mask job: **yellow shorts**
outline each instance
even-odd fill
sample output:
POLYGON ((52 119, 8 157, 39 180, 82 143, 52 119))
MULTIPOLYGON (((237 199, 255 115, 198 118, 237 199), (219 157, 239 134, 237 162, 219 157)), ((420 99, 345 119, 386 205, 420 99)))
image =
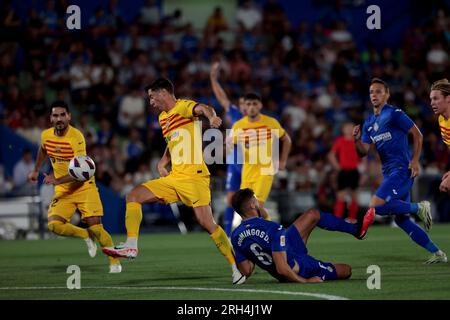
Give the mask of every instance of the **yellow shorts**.
POLYGON ((168 176, 149 181, 141 185, 147 188, 162 202, 167 204, 176 202, 181 200, 186 205, 190 207, 197 207, 209 205, 211 201, 210 182, 210 176, 196 177, 189 177, 169 174, 168 176))
POLYGON ((90 188, 80 192, 59 194, 55 194, 48 210, 48 217, 57 215, 69 221, 77 209, 80 211, 82 219, 95 216, 103 216, 103 208, 97 188, 90 188))
POLYGON ((257 199, 261 202, 265 203, 270 193, 273 181, 274 176, 272 175, 262 175, 255 181, 248 181, 242 180, 240 188, 242 189, 249 188, 253 190, 257 199))

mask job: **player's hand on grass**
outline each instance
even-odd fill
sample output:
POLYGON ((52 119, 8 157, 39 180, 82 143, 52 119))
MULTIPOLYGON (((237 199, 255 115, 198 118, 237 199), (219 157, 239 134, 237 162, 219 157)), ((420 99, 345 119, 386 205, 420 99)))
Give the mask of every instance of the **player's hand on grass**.
POLYGON ((415 177, 418 176, 420 170, 418 161, 411 161, 409 165, 409 169, 411 170, 411 177, 415 177))
POLYGON ((354 138, 354 140, 359 140, 361 138, 361 134, 360 125, 357 125, 353 127, 353 131, 352 134, 354 138))
POLYGON ((222 121, 220 117, 214 116, 209 119, 210 125, 213 128, 219 128, 222 123, 222 121))
POLYGON ((36 183, 39 175, 39 172, 35 171, 33 171, 28 174, 28 181, 34 183, 36 183))
POLYGON ((324 282, 320 277, 316 276, 308 279, 306 279, 306 283, 319 283, 324 282))

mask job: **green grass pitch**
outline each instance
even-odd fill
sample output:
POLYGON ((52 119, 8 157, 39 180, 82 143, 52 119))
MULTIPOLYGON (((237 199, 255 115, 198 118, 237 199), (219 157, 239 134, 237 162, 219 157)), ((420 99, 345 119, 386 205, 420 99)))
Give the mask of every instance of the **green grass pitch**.
MULTIPOLYGON (((359 241, 349 235, 316 229, 308 243, 310 254, 324 261, 349 263, 353 268, 353 277, 349 280, 304 285, 287 283, 281 284, 260 269, 242 286, 231 286, 231 271, 206 233, 193 233, 186 235, 172 234, 145 234, 140 237, 140 254, 135 261, 122 261, 123 272, 119 274, 108 274, 107 258, 99 251, 96 258, 89 258, 84 242, 78 239, 61 239, 26 241, 0 241, 0 299, 180 299, 184 300, 195 299, 259 299, 263 300, 320 299, 335 297, 350 299, 450 299, 450 264, 424 265, 429 253, 413 243, 401 229, 384 226, 372 226, 366 240, 359 241), (81 270, 81 290, 69 290, 66 286, 67 278, 71 275, 66 272, 68 265, 78 265, 81 270), (366 269, 370 265, 378 265, 381 270, 381 289, 368 290, 366 283, 369 276, 366 269)), ((446 252, 450 254, 450 224, 434 225, 430 233, 433 240, 446 252)), ((122 241, 125 236, 114 236, 116 242, 122 241)))

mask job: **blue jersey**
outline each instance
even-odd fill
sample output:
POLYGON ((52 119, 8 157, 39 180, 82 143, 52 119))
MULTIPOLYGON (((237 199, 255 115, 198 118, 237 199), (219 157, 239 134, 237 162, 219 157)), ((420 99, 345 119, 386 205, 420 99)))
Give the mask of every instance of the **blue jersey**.
MULTIPOLYGON (((240 167, 242 163, 242 157, 240 148, 238 148, 235 144, 233 147, 233 152, 231 152, 227 155, 226 159, 226 163, 231 165, 240 163, 239 164, 240 167)), ((240 110, 239 107, 231 103, 230 104, 227 114, 230 118, 231 122, 231 127, 232 125, 243 117, 243 115, 240 110)))
POLYGON ((395 171, 402 170, 408 170, 409 163, 411 159, 411 156, 408 144, 408 131, 414 126, 414 122, 401 110, 385 103, 378 116, 372 115, 364 122, 361 141, 368 144, 374 144, 377 151, 381 159, 383 175, 386 176, 395 171))
POLYGON ((286 231, 281 225, 272 221, 268 221, 262 218, 254 217, 244 221, 232 232, 231 240, 235 253, 237 264, 245 260, 249 260, 268 272, 274 277, 279 278, 272 256, 272 251, 286 251, 286 243, 285 239, 286 231))
POLYGON ((330 263, 321 261, 309 255, 307 249, 299 232, 293 224, 286 230, 279 224, 259 217, 255 217, 243 221, 232 233, 231 240, 235 254, 237 264, 245 260, 249 260, 268 272, 274 277, 281 281, 287 280, 277 272, 275 262, 274 264, 272 252, 286 252, 287 263, 293 269, 298 264, 298 275, 305 278, 310 278, 316 276, 320 277, 324 280, 330 280, 337 279, 337 274, 335 266, 330 263))

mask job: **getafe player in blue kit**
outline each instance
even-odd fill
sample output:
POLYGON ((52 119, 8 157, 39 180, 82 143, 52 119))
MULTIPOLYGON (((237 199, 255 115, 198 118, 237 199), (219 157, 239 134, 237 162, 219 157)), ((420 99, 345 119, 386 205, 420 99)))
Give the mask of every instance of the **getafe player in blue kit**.
POLYGON ((336 217, 331 214, 320 212, 314 209, 309 209, 298 218, 288 229, 284 229, 280 224, 263 219, 261 213, 264 208, 260 207, 252 189, 240 189, 233 195, 232 202, 233 208, 243 219, 240 225, 233 231, 231 239, 235 251, 236 261, 240 272, 248 278, 253 272, 255 264, 266 271, 280 281, 287 282, 309 283, 340 279, 348 279, 351 275, 351 267, 346 264, 327 263, 316 259, 308 254, 306 246, 309 237, 315 226, 332 231, 340 231, 353 235, 359 239, 366 233, 368 228, 373 221, 373 209, 364 216, 364 223, 359 227, 336 217))
MULTIPOLYGON (((227 153, 226 161, 227 167, 226 185, 227 197, 227 206, 225 210, 224 221, 224 230, 228 237, 230 237, 232 228, 232 223, 234 216, 234 211, 231 205, 231 199, 234 193, 239 189, 241 184, 242 164, 242 158, 240 148, 238 148, 232 143, 231 143, 233 150, 227 153)), ((224 109, 231 122, 231 126, 243 117, 245 112, 244 107, 245 106, 243 97, 239 97, 239 106, 232 104, 227 95, 219 83, 218 80, 220 65, 218 62, 212 64, 210 75, 210 79, 213 91, 220 104, 224 109)))
POLYGON ((431 240, 421 227, 409 219, 410 214, 415 215, 421 219, 427 232, 431 229, 432 219, 429 201, 422 201, 418 203, 411 202, 410 192, 414 179, 419 174, 419 160, 422 144, 422 134, 414 123, 402 110, 388 104, 389 92, 388 85, 380 79, 375 78, 371 81, 370 90, 370 99, 373 106, 374 113, 365 121, 361 130, 359 125, 354 127, 353 133, 357 152, 360 157, 367 156, 370 145, 374 145, 381 159, 383 176, 383 181, 370 201, 370 210, 374 209, 377 215, 395 215, 395 223, 410 236, 412 240, 433 254, 426 262, 428 264, 432 263, 447 262, 446 254, 439 249, 431 240), (408 145, 408 134, 413 135, 413 154, 411 158, 408 145))

